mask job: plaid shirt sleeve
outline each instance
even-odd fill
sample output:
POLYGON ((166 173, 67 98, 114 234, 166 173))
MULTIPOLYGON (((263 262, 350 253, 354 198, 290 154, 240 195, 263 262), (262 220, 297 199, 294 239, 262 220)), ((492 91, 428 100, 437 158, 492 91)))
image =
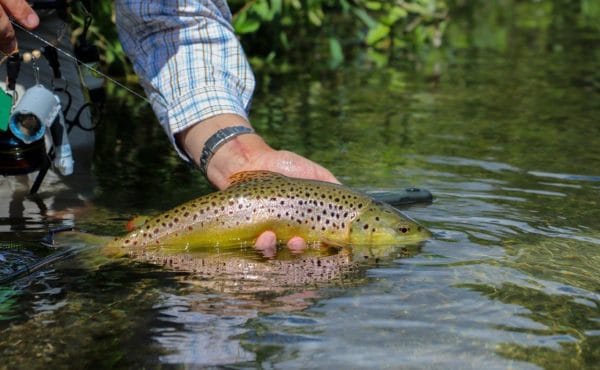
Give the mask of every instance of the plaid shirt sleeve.
POLYGON ((247 118, 255 83, 253 74, 239 42, 234 33, 231 23, 231 13, 225 0, 117 0, 116 5, 117 25, 121 42, 135 69, 158 118, 177 151, 184 159, 190 160, 175 144, 174 134, 216 114, 231 113, 247 118))

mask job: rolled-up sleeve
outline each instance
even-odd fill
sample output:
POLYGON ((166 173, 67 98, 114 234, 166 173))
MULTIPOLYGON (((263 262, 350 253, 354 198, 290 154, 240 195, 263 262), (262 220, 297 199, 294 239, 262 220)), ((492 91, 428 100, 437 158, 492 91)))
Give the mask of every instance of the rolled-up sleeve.
POLYGON ((125 51, 132 62, 135 70, 159 120, 178 152, 184 159, 188 159, 175 144, 175 134, 201 121, 218 114, 231 113, 247 118, 255 82, 251 69, 231 25, 231 13, 225 0, 188 0, 184 1, 170 0, 153 1, 141 0, 117 0, 116 5, 117 25, 121 42, 125 51))

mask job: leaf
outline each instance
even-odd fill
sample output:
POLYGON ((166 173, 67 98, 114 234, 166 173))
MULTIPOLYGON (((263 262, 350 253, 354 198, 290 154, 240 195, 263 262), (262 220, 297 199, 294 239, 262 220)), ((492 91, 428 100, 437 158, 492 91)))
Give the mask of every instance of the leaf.
POLYGON ((353 10, 354 14, 370 29, 376 27, 377 23, 364 9, 355 7, 353 10))
POLYGON ((377 11, 382 9, 383 5, 380 1, 366 1, 365 3, 365 7, 370 10, 377 11))
POLYGON ((386 23, 385 24, 390 26, 394 24, 400 19, 405 18, 408 16, 408 12, 403 8, 396 6, 391 9, 387 15, 382 18, 382 23, 386 23))
POLYGON ((330 37, 328 41, 329 41, 329 45, 330 57, 329 64, 331 68, 337 68, 344 60, 344 56, 340 42, 337 38, 330 37))
POLYGON ((270 8, 268 3, 267 0, 260 0, 255 3, 251 8, 260 18, 261 19, 265 21, 270 21, 273 19, 273 15, 270 8))
POLYGON ((382 24, 377 24, 377 26, 369 30, 367 34, 366 39, 367 44, 372 45, 376 43, 390 34, 390 30, 391 30, 389 26, 382 24))
POLYGON ((271 0, 271 11, 273 15, 281 14, 282 10, 282 0, 271 0))
POLYGON ((234 19, 233 24, 236 33, 241 34, 252 33, 259 29, 261 23, 255 19, 248 19, 246 11, 238 14, 238 16, 234 19))
POLYGON ((286 33, 282 32, 281 34, 280 32, 279 39, 281 44, 284 49, 288 49, 290 48, 290 44, 286 33))
POLYGON ((314 9, 309 9, 308 12, 308 16, 309 20, 312 24, 316 26, 320 26, 322 25, 322 21, 323 15, 322 11, 319 7, 314 9))

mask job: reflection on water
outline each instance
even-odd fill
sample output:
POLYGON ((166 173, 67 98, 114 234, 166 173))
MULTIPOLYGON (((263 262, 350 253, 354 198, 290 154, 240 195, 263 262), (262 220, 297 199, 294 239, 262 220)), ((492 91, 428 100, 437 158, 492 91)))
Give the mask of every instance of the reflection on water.
MULTIPOLYGON (((436 197, 432 205, 411 207, 405 211, 434 231, 434 238, 408 254, 362 265, 360 273, 342 281, 271 289, 237 289, 147 265, 115 261, 92 271, 76 260, 66 261, 0 290, 0 368, 87 367, 157 367, 161 364, 197 366, 233 365, 237 367, 352 368, 556 368, 595 368, 600 361, 600 125, 600 100, 588 48, 574 50, 572 54, 541 51, 518 39, 512 53, 458 52, 434 82, 422 73, 401 67, 376 70, 350 69, 318 75, 264 77, 254 104, 254 123, 273 145, 298 151, 326 165, 349 186, 365 190, 394 189, 417 186, 431 190, 436 197)), ((155 213, 209 190, 198 175, 173 156, 159 129, 137 130, 122 124, 119 130, 107 125, 99 138, 98 183, 94 205, 76 219, 85 229, 105 234, 122 234, 122 221, 135 213, 155 213)), ((1 271, 11 270, 6 261, 27 262, 48 252, 1 248, 1 271)), ((39 218, 21 220, 26 229, 40 230, 39 218)))

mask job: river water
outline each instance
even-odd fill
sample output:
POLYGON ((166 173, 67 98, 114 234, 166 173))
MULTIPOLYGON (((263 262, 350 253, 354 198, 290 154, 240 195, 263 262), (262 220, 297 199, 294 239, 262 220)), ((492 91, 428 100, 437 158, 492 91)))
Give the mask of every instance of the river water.
MULTIPOLYGON (((576 46, 543 51, 520 38, 510 50, 459 50, 427 68, 415 68, 412 63, 379 68, 364 65, 317 73, 261 74, 252 117, 255 126, 272 145, 299 152, 327 166, 349 187, 366 191, 403 189, 414 185, 431 190, 435 202, 403 210, 432 230, 434 238, 401 254, 362 266, 360 272, 342 281, 281 289, 211 285, 189 276, 151 266, 120 261, 92 269, 76 258, 56 264, 0 289, 0 368, 198 368, 217 365, 238 368, 307 368, 597 369, 600 362, 600 91, 598 39, 583 34, 576 46)), ((157 213, 210 190, 195 171, 184 166, 173 153, 147 108, 131 109, 126 102, 116 103, 107 123, 99 129, 95 165, 95 197, 51 214, 31 210, 1 238, 18 241, 0 249, 0 270, 35 261, 47 252, 28 241, 52 226, 74 223, 94 233, 121 234, 123 222, 136 213, 157 213)))

